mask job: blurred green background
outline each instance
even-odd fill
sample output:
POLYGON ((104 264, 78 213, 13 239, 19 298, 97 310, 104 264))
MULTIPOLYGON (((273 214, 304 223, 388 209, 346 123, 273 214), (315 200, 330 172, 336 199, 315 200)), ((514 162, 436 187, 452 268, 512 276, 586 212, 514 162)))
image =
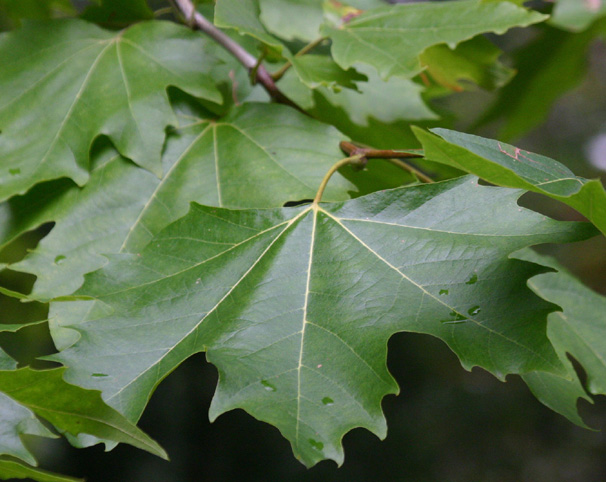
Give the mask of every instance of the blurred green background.
MULTIPOLYGON (((43 468, 73 475, 85 475, 90 482, 123 481, 292 481, 591 482, 606 481, 606 397, 595 397, 595 404, 579 403, 586 422, 599 431, 582 430, 538 403, 518 377, 510 376, 505 384, 478 368, 466 373, 444 343, 425 335, 399 334, 390 339, 388 366, 402 389, 399 397, 387 396, 383 404, 390 430, 384 442, 358 428, 344 437, 346 460, 341 469, 328 460, 308 470, 293 458, 288 442, 273 427, 257 421, 240 410, 226 414, 210 425, 207 413, 217 380, 217 372, 200 354, 191 358, 165 380, 155 393, 139 425, 165 448, 172 459, 169 463, 125 445, 105 454, 101 446, 78 451, 62 439, 52 441, 29 438, 43 468)), ((515 29, 503 37, 490 37, 508 53, 503 60, 521 70, 505 94, 472 90, 433 100, 434 108, 444 115, 444 124, 460 130, 498 138, 517 119, 531 118, 543 107, 530 104, 526 98, 536 80, 532 73, 548 61, 565 63, 543 86, 542 95, 560 97, 548 110, 548 116, 527 133, 510 138, 517 146, 555 158, 583 177, 606 179, 606 43, 596 34, 573 34, 543 26, 522 31, 515 29), (515 109, 518 96, 528 110, 515 109), (510 99, 509 104, 499 103, 499 98, 510 99)), ((606 294, 606 239, 600 237, 570 246, 542 246, 541 251, 551 253, 596 291, 606 294)), ((45 325, 0 335, 0 346, 23 364, 45 365, 34 357, 55 351, 45 325)), ((42 304, 25 304, 0 296, 0 310, 4 324, 47 317, 47 307, 42 304)), ((578 214, 563 206, 529 194, 523 198, 523 204, 559 219, 580 219, 578 214)), ((0 253, 0 262, 16 261, 52 227, 47 225, 35 233, 30 233, 0 253)), ((0 285, 26 293, 30 289, 34 278, 6 270, 0 273, 0 285)), ((7 29, 10 21, 0 19, 0 24, 7 29)))

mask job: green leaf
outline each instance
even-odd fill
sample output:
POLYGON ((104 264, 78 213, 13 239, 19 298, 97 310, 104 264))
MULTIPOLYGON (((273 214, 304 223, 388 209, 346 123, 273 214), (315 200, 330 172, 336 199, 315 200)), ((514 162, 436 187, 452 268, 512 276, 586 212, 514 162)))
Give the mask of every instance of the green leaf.
POLYGON ((482 33, 491 32, 501 34, 513 27, 530 25, 545 20, 547 16, 519 7, 509 2, 484 2, 480 0, 460 0, 462 1, 418 3, 399 5, 378 8, 355 17, 341 28, 324 27, 322 32, 333 40, 332 53, 336 62, 346 69, 358 62, 366 63, 376 68, 383 79, 393 75, 412 77, 422 70, 418 57, 425 49, 433 45, 445 43, 454 48, 458 43, 482 33))
POLYGON ((367 77, 353 69, 343 70, 329 56, 308 54, 300 57, 292 57, 292 65, 302 82, 310 88, 314 89, 323 86, 339 91, 341 86, 350 89, 357 89, 356 82, 362 82, 368 79, 367 77))
POLYGON ((333 92, 327 89, 321 89, 321 94, 332 104, 343 109, 347 114, 352 122, 366 127, 371 117, 386 123, 404 119, 417 121, 422 120, 435 119, 439 118, 424 102, 421 95, 424 89, 422 86, 408 79, 394 77, 384 82, 379 76, 374 68, 357 64, 356 69, 367 76, 369 81, 358 83, 358 91, 346 90, 338 92, 333 92))
POLYGON ((476 175, 494 184, 507 187, 520 188, 539 193, 568 204, 589 219, 597 228, 606 234, 606 190, 599 179, 589 180, 576 176, 567 168, 559 162, 541 155, 532 153, 498 141, 444 129, 432 129, 433 135, 415 127, 415 134, 423 145, 426 159, 446 164, 476 175))
POLYGON ((283 43, 268 33, 264 26, 259 19, 260 11, 259 0, 217 0, 215 8, 214 22, 216 26, 224 28, 231 28, 235 29, 242 34, 246 34, 260 41, 273 49, 276 53, 281 53, 283 49, 288 50, 283 43))
POLYGON ((550 22, 554 26, 572 31, 581 31, 586 29, 597 19, 606 15, 606 3, 602 0, 558 0, 555 5, 550 22))
POLYGON ((552 258, 539 255, 529 249, 517 254, 515 258, 529 260, 557 270, 531 278, 528 283, 531 289, 544 299, 556 303, 561 307, 561 311, 550 314, 548 320, 548 337, 561 358, 566 364, 568 372, 566 377, 556 377, 541 373, 533 373, 523 376, 531 389, 543 403, 581 426, 585 426, 576 409, 577 398, 584 398, 589 400, 572 365, 567 359, 567 353, 579 362, 587 375, 587 388, 590 393, 596 395, 606 395, 606 297, 596 293, 583 284, 552 258), (566 403, 557 404, 557 388, 568 396, 563 399, 566 403))
MULTIPOLYGON (((33 413, 51 422, 60 432, 75 435, 85 433, 106 439, 129 444, 163 458, 167 459, 166 453, 159 445, 121 415, 103 402, 98 392, 88 390, 66 383, 63 379, 64 368, 40 371, 23 368, 18 370, 0 371, 0 390, 2 417, 6 425, 17 427, 18 431, 13 438, 1 437, 0 442, 0 453, 16 456, 31 464, 35 464, 33 457, 25 451, 18 438, 17 433, 26 433, 45 436, 53 436, 33 415, 33 413)), ((92 377, 105 377, 103 373, 95 373, 92 377)), ((8 432, 2 429, 3 434, 8 432)))
POLYGON ((0 457, 0 479, 4 480, 23 479, 30 479, 39 482, 84 482, 84 479, 80 479, 53 473, 33 467, 28 466, 20 462, 3 457, 0 457))
POLYGON ((420 57, 421 63, 426 67, 426 71, 435 81, 451 90, 460 91, 465 89, 466 83, 461 81, 472 82, 487 90, 494 90, 508 83, 515 74, 515 70, 507 67, 497 60, 503 52, 483 36, 459 44, 454 50, 444 44, 433 46, 424 51, 420 57))
POLYGON ((260 20, 269 31, 284 39, 291 41, 297 39, 304 41, 312 41, 320 36, 319 28, 323 21, 324 15, 323 6, 324 0, 259 0, 260 14, 260 20))
POLYGON ((108 135, 122 154, 161 175, 161 154, 165 126, 177 123, 168 101, 166 87, 174 85, 193 95, 220 102, 220 94, 207 74, 216 60, 205 53, 207 43, 197 34, 169 22, 151 22, 138 24, 120 33, 106 31, 83 21, 71 19, 46 23, 36 23, 0 37, 0 64, 5 66, 0 72, 0 87, 3 97, 0 113, 0 156, 3 166, 0 170, 0 200, 24 192, 38 182, 68 176, 82 186, 88 179, 88 152, 94 138, 101 134, 108 135))
POLYGON ((558 373, 560 364, 545 335, 545 314, 554 309, 525 287, 525 280, 542 270, 536 265, 507 258, 510 252, 535 243, 566 241, 587 235, 587 226, 582 223, 559 223, 517 206, 519 191, 479 186, 474 178, 466 177, 451 181, 387 191, 341 203, 269 210, 229 210, 193 204, 188 215, 166 228, 138 255, 114 255, 104 269, 89 275, 79 293, 100 299, 81 322, 71 327, 81 336, 73 346, 52 357, 68 365, 68 381, 101 390, 105 400, 132 420, 138 419, 156 385, 190 355, 203 350, 219 371, 219 385, 210 409, 211 420, 228 410, 242 407, 256 418, 276 425, 292 445, 296 456, 309 466, 325 458, 343 462, 342 436, 354 427, 365 427, 383 438, 387 431, 380 400, 399 389, 386 368, 387 339, 398 330, 426 333, 442 338, 458 355, 466 369, 478 364, 498 376, 541 369, 558 373), (97 371, 108 375, 99 379, 89 375, 97 371))
POLYGON ((153 12, 147 4, 146 0, 96 0, 97 5, 89 5, 83 13, 81 17, 87 20, 103 24, 116 25, 120 26, 121 24, 134 22, 142 20, 149 20, 153 19, 153 12))
POLYGON ((475 123, 474 127, 482 126, 490 122, 499 121, 498 138, 507 141, 517 138, 539 125, 545 120, 555 102, 564 94, 579 84, 586 75, 588 64, 588 49, 599 34, 606 32, 606 25, 601 21, 590 29, 578 34, 574 34, 553 28, 543 28, 540 35, 532 42, 519 49, 514 56, 518 73, 511 82, 500 91, 496 101, 490 107, 475 123), (557 78, 557 82, 552 81, 557 78))
MULTIPOLYGON (((25 259, 10 268, 38 276, 31 296, 47 299, 70 294, 82 284, 84 274, 99 268, 107 261, 103 253, 140 251, 158 231, 185 214, 191 201, 217 206, 236 207, 279 207, 286 202, 312 198, 326 171, 343 156, 338 146, 340 141, 345 139, 336 129, 309 118, 290 108, 281 105, 247 104, 220 120, 199 119, 170 136, 163 155, 164 178, 160 179, 113 154, 111 148, 101 152, 89 182, 82 190, 74 186, 52 202, 34 212, 30 224, 24 221, 31 203, 47 198, 43 192, 53 186, 42 186, 24 196, 11 201, 15 207, 11 215, 22 228, 31 229, 42 219, 56 221, 56 226, 25 259)), ((338 175, 327 194, 327 198, 333 200, 348 199, 355 186, 338 175)))

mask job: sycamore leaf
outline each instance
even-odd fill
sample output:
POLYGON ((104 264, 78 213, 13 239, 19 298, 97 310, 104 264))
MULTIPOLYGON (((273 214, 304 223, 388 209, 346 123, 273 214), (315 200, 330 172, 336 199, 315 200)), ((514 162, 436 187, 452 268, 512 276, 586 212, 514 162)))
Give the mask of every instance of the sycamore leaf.
POLYGON ((84 482, 84 479, 80 479, 53 473, 33 467, 27 465, 21 462, 0 456, 0 479, 5 480, 24 479, 33 480, 37 482, 84 482))
MULTIPOLYGON (((63 379, 64 368, 39 371, 26 368, 16 370, 0 371, 0 399, 1 420, 4 426, 0 440, 0 453, 11 455, 35 465, 35 461, 22 445, 18 436, 19 432, 45 436, 55 436, 34 417, 33 413, 47 420, 62 433, 77 435, 83 433, 114 441, 127 443, 163 458, 167 459, 166 453, 160 446, 124 417, 103 402, 99 393, 66 383, 63 379)), ((94 377, 103 377, 106 375, 98 372, 94 377)))
MULTIPOLYGON (((56 226, 25 259, 10 268, 38 276, 31 296, 47 299, 70 294, 82 284, 83 275, 102 266, 108 260, 101 254, 116 252, 138 252, 160 230, 186 213, 191 201, 217 206, 238 207, 279 207, 286 202, 312 198, 326 171, 343 156, 338 146, 340 141, 345 139, 336 129, 309 118, 290 108, 281 105, 259 104, 246 104, 219 121, 200 119, 176 132, 169 138, 163 157, 164 178, 160 179, 107 150, 100 153, 89 183, 82 189, 73 187, 31 214, 31 203, 48 198, 45 191, 54 189, 53 185, 38 187, 24 196, 10 200, 14 210, 6 214, 22 229, 33 229, 41 220, 57 222, 56 226)), ((328 192, 327 199, 340 200, 349 198, 348 192, 356 189, 344 178, 338 175, 328 192)))
POLYGON ((451 90, 458 91, 464 90, 465 86, 461 81, 472 82, 487 90, 493 90, 503 86, 514 76, 515 70, 507 67, 498 60, 502 52, 501 50, 484 37, 476 37, 471 40, 461 43, 453 50, 444 44, 436 45, 425 50, 420 57, 421 64, 426 67, 426 71, 435 81, 451 90))
POLYGON ((523 376, 535 395, 546 405, 562 414, 575 423, 585 426, 576 409, 577 398, 588 398, 571 363, 567 359, 567 353, 581 364, 587 376, 587 388, 590 393, 596 395, 606 395, 606 298, 589 289, 552 258, 539 255, 531 250, 525 250, 521 253, 516 253, 516 258, 527 260, 558 270, 536 276, 530 279, 528 284, 533 291, 544 299, 558 304, 562 309, 549 315, 547 335, 567 368, 567 374, 563 378, 537 371, 523 376))
POLYGON ((442 338, 458 355, 466 369, 478 364, 501 378, 510 373, 544 370, 558 373, 562 368, 545 334, 545 315, 554 308, 530 292, 523 282, 541 271, 540 266, 507 258, 509 253, 535 243, 566 241, 587 236, 587 224, 557 222, 516 206, 520 191, 480 186, 474 178, 467 177, 445 182, 385 191, 342 203, 269 210, 229 210, 192 204, 189 214, 166 228, 138 255, 113 255, 104 269, 88 275, 78 295, 93 296, 99 300, 82 321, 71 327, 81 336, 75 344, 52 357, 68 366, 67 379, 82 386, 100 389, 106 402, 136 421, 157 384, 189 356, 202 350, 219 371, 219 384, 210 409, 211 420, 228 410, 242 408, 257 418, 275 425, 290 442, 297 457, 309 466, 325 458, 343 462, 342 436, 354 427, 364 427, 383 438, 387 427, 381 409, 381 398, 399 389, 385 366, 388 337, 399 330, 426 333, 442 338))
POLYGON ((269 31, 287 40, 292 40, 297 39, 305 41, 312 41, 320 36, 319 28, 323 21, 324 17, 323 4, 325 0, 259 0, 260 14, 260 20, 269 31))
POLYGON ((121 32, 110 32, 80 20, 66 20, 32 24, 0 37, 0 127, 0 200, 26 191, 38 182, 68 176, 82 186, 88 179, 89 149, 94 138, 101 134, 109 136, 120 152, 161 176, 161 154, 165 126, 176 123, 165 89, 171 84, 193 95, 220 102, 221 96, 208 72, 216 61, 204 51, 208 43, 195 33, 169 22, 150 22, 137 24, 121 32))
POLYGON ((520 48, 514 55, 518 73, 509 84, 499 91, 497 99, 485 113, 475 122, 474 127, 482 126, 490 122, 499 121, 498 138, 507 141, 523 135, 543 122, 551 110, 554 103, 563 95, 579 84, 586 75, 588 64, 588 49, 598 35, 606 33, 606 23, 598 22, 592 28, 580 33, 571 33, 552 28, 544 27, 536 39, 520 48), (552 82, 555 77, 558 81, 552 82))
POLYGON ((480 0, 459 0, 461 1, 417 3, 382 7, 362 14, 352 19, 340 28, 323 27, 322 32, 333 40, 332 53, 336 62, 346 69, 358 62, 370 64, 378 70, 381 77, 387 78, 393 75, 411 77, 423 70, 418 57, 425 49, 433 45, 445 43, 454 48, 458 43, 482 33, 491 32, 501 34, 513 27, 527 26, 545 20, 547 16, 517 6, 509 2, 484 2, 480 0))
POLYGON ((385 81, 380 78, 374 68, 362 65, 356 65, 356 69, 367 76, 369 81, 358 83, 358 91, 348 90, 343 90, 339 92, 333 92, 327 89, 321 89, 321 93, 329 102, 335 106, 343 108, 351 121, 359 125, 367 126, 371 117, 386 123, 404 119, 417 121, 424 120, 437 119, 438 117, 424 102, 421 95, 424 88, 411 80, 393 77, 385 81))
POLYGON ((415 127, 414 132, 423 145, 426 159, 446 164, 476 175, 494 184, 507 187, 520 188, 539 193, 568 204, 593 222, 597 228, 606 234, 606 190, 599 179, 589 180, 576 176, 567 168, 559 162, 541 155, 532 153, 498 141, 444 129, 432 129, 433 135, 415 127))
POLYGON ((606 1, 602 0, 557 0, 549 23, 557 27, 573 31, 581 31, 586 29, 598 18, 606 16, 606 1))

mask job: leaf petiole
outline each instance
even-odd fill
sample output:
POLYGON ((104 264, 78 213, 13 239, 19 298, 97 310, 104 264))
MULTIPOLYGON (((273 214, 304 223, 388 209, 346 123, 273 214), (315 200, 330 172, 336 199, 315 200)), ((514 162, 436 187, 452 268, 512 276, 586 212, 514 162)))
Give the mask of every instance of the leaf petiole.
POLYGON ((330 179, 335 172, 342 167, 350 164, 352 165, 364 167, 367 161, 367 160, 363 154, 355 154, 355 155, 342 159, 333 165, 324 177, 320 185, 316 195, 313 201, 313 205, 319 204, 323 195, 325 189, 330 179))

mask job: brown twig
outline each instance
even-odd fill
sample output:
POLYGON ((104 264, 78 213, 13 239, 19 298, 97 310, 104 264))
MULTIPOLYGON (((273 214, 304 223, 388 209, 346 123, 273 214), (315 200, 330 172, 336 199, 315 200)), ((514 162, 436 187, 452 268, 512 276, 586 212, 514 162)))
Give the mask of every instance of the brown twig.
MULTIPOLYGON (((190 0, 170 0, 179 14, 192 29, 201 31, 212 38, 235 57, 250 73, 257 66, 257 59, 236 42, 223 32, 216 27, 207 19, 203 15, 196 11, 194 6, 190 0)), ((276 85, 272 77, 262 64, 257 67, 256 78, 257 82, 263 86, 268 93, 276 102, 288 105, 298 110, 303 111, 300 107, 282 93, 276 85)))
POLYGON ((384 159, 414 175, 420 180, 426 183, 434 183, 432 179, 414 166, 402 160, 408 158, 422 158, 423 154, 400 151, 376 149, 360 146, 348 141, 341 141, 340 146, 341 150, 349 156, 360 156, 364 159, 384 159))

